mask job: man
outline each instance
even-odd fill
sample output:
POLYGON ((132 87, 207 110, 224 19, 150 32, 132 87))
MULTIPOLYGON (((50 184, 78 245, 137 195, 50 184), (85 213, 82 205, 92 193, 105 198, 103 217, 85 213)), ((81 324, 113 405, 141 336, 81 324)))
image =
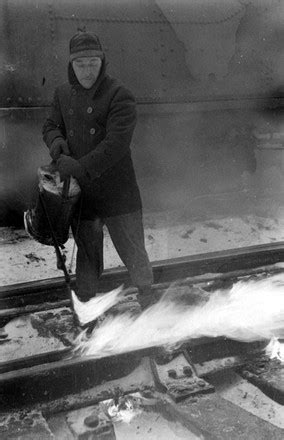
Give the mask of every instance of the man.
POLYGON ((141 200, 131 157, 130 145, 136 122, 135 100, 131 92, 106 74, 106 60, 98 37, 90 32, 80 31, 70 39, 70 55, 68 69, 68 82, 56 89, 50 113, 43 127, 43 137, 52 158, 56 162, 62 181, 73 175, 78 181, 82 191, 82 200, 72 224, 72 231, 78 247, 76 269, 77 294, 82 301, 86 301, 95 296, 98 289, 98 281, 103 269, 103 224, 107 226, 110 236, 119 255, 129 272, 133 284, 138 287, 138 299, 143 309, 151 302, 152 271, 145 248, 141 200))

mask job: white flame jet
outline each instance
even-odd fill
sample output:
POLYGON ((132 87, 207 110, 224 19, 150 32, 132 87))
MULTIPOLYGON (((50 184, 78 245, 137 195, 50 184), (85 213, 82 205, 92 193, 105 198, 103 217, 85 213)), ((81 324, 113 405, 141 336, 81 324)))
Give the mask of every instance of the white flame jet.
MULTIPOLYGON (((284 335, 284 274, 278 274, 262 279, 243 281, 238 281, 230 290, 218 290, 212 293, 207 303, 193 306, 187 306, 176 302, 165 297, 137 317, 125 313, 112 317, 107 317, 100 327, 95 328, 89 339, 81 335, 75 342, 79 351, 84 355, 96 357, 108 356, 155 346, 171 346, 190 339, 204 337, 225 337, 246 342, 280 337, 284 335)), ((86 315, 81 317, 81 321, 86 322, 92 315, 91 308, 86 306, 86 315)), ((114 303, 119 297, 114 295, 114 303)), ((82 313, 78 308, 78 313, 82 313)))

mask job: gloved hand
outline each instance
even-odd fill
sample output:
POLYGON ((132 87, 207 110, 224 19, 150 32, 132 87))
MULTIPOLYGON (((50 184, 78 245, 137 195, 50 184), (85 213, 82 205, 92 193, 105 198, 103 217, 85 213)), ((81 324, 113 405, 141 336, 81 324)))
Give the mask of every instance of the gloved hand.
POLYGON ((60 155, 62 154, 70 156, 70 151, 67 143, 63 138, 59 137, 57 138, 55 138, 51 145, 49 152, 50 152, 50 155, 54 161, 58 160, 60 155))
POLYGON ((86 173, 85 173, 83 168, 78 161, 73 158, 72 157, 67 155, 61 154, 56 162, 57 168, 59 172, 61 181, 65 180, 69 177, 72 176, 76 178, 79 182, 79 183, 83 181, 87 178, 86 173))

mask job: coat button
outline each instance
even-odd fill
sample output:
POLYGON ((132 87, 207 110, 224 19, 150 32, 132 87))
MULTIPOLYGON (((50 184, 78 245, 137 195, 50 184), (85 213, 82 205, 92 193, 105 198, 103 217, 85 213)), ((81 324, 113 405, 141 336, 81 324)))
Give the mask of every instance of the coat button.
POLYGON ((95 128, 91 128, 90 130, 90 134, 93 135, 94 135, 96 131, 95 128))
POLYGON ((69 133, 70 136, 73 136, 74 135, 74 131, 72 130, 70 130, 69 133))
POLYGON ((69 115, 73 115, 74 113, 73 109, 69 109, 69 115))
POLYGON ((87 109, 87 113, 90 114, 92 113, 93 109, 92 107, 88 107, 87 109))

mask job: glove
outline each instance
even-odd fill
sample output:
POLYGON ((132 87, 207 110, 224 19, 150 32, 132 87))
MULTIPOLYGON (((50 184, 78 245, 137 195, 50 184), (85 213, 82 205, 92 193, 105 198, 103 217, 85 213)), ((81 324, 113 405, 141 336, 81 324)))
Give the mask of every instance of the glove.
POLYGON ((78 181, 81 189, 84 193, 87 201, 88 199, 91 203, 94 195, 98 196, 100 193, 100 184, 98 179, 91 179, 88 174, 80 163, 76 160, 71 157, 62 154, 59 158, 56 163, 57 169, 59 172, 61 181, 65 180, 71 176, 75 177, 78 181))
POLYGON ((58 159, 56 163, 57 167, 57 169, 59 172, 61 181, 63 181, 67 179, 67 178, 71 176, 75 177, 78 181, 81 187, 85 187, 89 184, 89 180, 85 171, 78 161, 73 158, 70 156, 61 154, 58 159))
POLYGON ((50 147, 50 155, 55 162, 58 158, 59 158, 60 154, 68 155, 69 157, 70 153, 69 148, 67 143, 63 138, 59 137, 57 138, 55 138, 50 147))

